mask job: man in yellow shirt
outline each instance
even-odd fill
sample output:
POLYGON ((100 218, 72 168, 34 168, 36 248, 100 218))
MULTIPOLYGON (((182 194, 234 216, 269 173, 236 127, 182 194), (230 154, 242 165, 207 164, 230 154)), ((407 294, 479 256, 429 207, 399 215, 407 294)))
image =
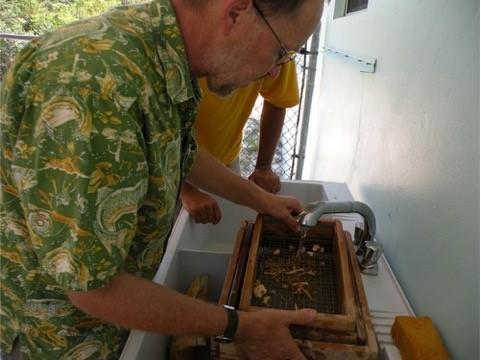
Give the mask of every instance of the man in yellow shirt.
MULTIPOLYGON (((271 164, 283 125, 286 108, 297 105, 299 101, 299 95, 295 62, 290 61, 283 65, 277 77, 266 77, 236 90, 227 97, 219 97, 208 90, 205 79, 200 79, 199 84, 203 92, 203 96, 195 122, 197 143, 226 165, 234 169, 238 166, 238 158, 241 148, 243 129, 259 94, 264 98, 261 122, 258 154, 255 169, 248 178, 269 192, 276 193, 280 190, 279 176, 272 171, 271 164)), ((197 223, 218 223, 223 215, 215 199, 195 187, 188 182, 184 182, 181 193, 182 204, 197 223)))

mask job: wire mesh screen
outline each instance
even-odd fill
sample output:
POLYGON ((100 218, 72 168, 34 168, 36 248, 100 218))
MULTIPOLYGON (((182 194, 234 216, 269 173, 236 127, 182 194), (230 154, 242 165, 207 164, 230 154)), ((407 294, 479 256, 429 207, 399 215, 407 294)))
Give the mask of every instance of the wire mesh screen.
MULTIPOLYGON (((293 179, 295 176, 294 159, 299 155, 296 154, 297 148, 298 129, 301 122, 301 105, 286 109, 283 129, 276 149, 272 163, 272 169, 282 179, 293 179)), ((260 122, 263 105, 263 98, 259 96, 244 129, 242 148, 239 159, 240 162, 241 174, 247 176, 251 174, 255 167, 259 142, 260 126, 260 122)), ((296 60, 296 65, 300 95, 300 104, 302 104, 303 88, 305 82, 307 57, 306 55, 297 55, 296 60)))
POLYGON ((323 240, 315 238, 305 238, 302 251, 298 254, 299 238, 294 236, 278 236, 271 234, 263 234, 258 251, 255 276, 256 282, 253 290, 252 305, 257 306, 284 309, 313 308, 322 313, 340 314, 339 296, 337 291, 336 272, 333 244, 332 240, 323 240))

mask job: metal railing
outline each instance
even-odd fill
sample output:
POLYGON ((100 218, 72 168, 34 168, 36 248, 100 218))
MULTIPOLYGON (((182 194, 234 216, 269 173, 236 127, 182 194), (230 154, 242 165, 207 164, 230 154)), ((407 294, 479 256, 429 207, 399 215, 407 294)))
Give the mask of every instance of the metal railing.
POLYGON ((6 33, 0 32, 0 39, 19 40, 23 40, 25 41, 30 40, 36 37, 35 35, 24 34, 20 34, 6 33))

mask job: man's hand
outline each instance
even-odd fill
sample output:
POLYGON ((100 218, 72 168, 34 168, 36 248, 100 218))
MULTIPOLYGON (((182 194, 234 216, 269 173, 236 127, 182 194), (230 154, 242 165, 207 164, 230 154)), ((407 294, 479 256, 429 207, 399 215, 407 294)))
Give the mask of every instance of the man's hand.
POLYGON ((298 200, 293 197, 275 195, 266 191, 253 182, 243 178, 226 167, 205 150, 200 148, 197 155, 186 182, 184 182, 184 188, 187 181, 191 187, 193 185, 220 196, 235 203, 249 207, 262 214, 268 214, 284 222, 294 231, 299 231, 299 225, 296 220, 295 215, 299 214, 303 208, 302 204, 298 200))
POLYGON ((275 310, 269 309, 253 312, 239 312, 239 328, 234 341, 247 358, 253 360, 257 359, 262 360, 301 360, 305 358, 293 339, 289 331, 289 325, 293 324, 298 325, 304 325, 316 320, 316 314, 315 310, 309 309, 295 311, 275 310))
POLYGON ((249 177, 249 179, 261 187, 265 190, 271 193, 278 193, 280 189, 280 183, 279 176, 275 173, 274 173, 269 166, 268 168, 256 168, 249 177))
POLYGON ((215 199, 188 183, 184 183, 180 195, 183 207, 186 209, 193 218, 195 222, 205 224, 209 223, 216 224, 222 219, 222 213, 215 199))
POLYGON ((296 219, 295 215, 299 214, 303 209, 303 205, 295 198, 291 196, 276 195, 265 192, 264 191, 264 195, 261 199, 261 207, 257 208, 258 213, 267 214, 286 223, 291 230, 295 231, 299 231, 299 224, 296 219))

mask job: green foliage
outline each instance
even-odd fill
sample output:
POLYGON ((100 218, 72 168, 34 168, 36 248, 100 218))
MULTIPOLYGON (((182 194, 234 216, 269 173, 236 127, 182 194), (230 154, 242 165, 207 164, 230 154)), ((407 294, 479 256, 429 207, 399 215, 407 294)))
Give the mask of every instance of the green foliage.
POLYGON ((24 32, 22 26, 22 22, 18 20, 21 13, 21 9, 19 1, 12 1, 0 0, 0 12, 2 15, 0 18, 0 32, 11 32, 20 33, 24 32))
POLYGON ((0 81, 6 72, 11 61, 15 55, 20 49, 22 44, 14 41, 4 40, 6 39, 0 39, 0 81))
MULTIPOLYGON (((122 5, 145 2, 147 0, 0 0, 0 32, 5 33, 39 35, 76 20, 100 14, 115 6, 122 5)), ((13 58, 18 51, 23 45, 24 41, 15 41, 0 39, 0 80, 2 79, 6 69, 13 58)))
POLYGON ((114 6, 121 4, 121 0, 21 0, 0 0, 0 12, 5 15, 0 19, 0 32, 25 33, 38 35, 56 28, 67 23, 83 18, 99 14, 114 6))

